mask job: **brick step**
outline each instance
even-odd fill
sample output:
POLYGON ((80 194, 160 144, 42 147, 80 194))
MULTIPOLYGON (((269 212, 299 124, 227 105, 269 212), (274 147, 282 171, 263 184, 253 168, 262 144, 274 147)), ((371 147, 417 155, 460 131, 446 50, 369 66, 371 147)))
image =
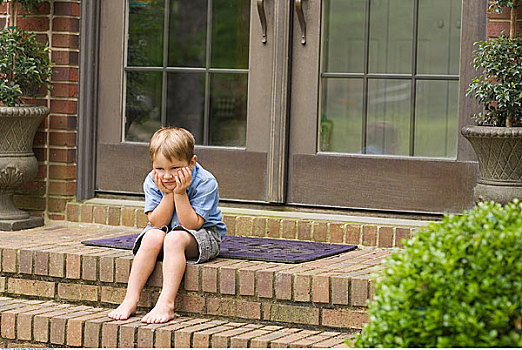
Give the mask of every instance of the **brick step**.
MULTIPOLYGON (((411 237, 413 231, 428 224, 425 219, 437 219, 436 215, 414 219, 338 214, 308 211, 252 209, 222 206, 223 220, 227 226, 227 235, 262 237, 292 239, 321 242, 355 244, 360 246, 386 248, 401 247, 401 239, 411 237)), ((66 210, 66 219, 71 222, 91 223, 125 227, 132 227, 139 229, 146 226, 148 220, 143 211, 145 202, 119 199, 103 199, 97 198, 81 202, 68 202, 66 210)))
POLYGON ((63 303, 12 298, 0 297, 0 313, 1 317, 0 336, 0 347, 92 347, 96 348, 173 347, 189 348, 194 347, 244 348, 249 347, 316 347, 320 348, 339 347, 347 347, 343 340, 353 338, 354 334, 347 332, 337 332, 281 326, 276 324, 238 322, 220 318, 211 318, 179 316, 168 323, 156 325, 147 325, 140 322, 141 315, 137 315, 125 321, 114 321, 107 317, 108 309, 63 303))
MULTIPOLYGON (((373 295, 373 285, 369 276, 381 267, 380 263, 391 251, 383 249, 362 249, 335 256, 299 264, 286 264, 218 258, 200 265, 188 265, 176 302, 176 310, 186 315, 204 315, 256 321, 277 322, 290 326, 322 327, 334 330, 361 329, 368 319, 365 307, 368 299, 373 295)), ((54 222, 43 227, 18 232, 0 233, 1 261, 0 291, 4 296, 37 298, 43 300, 83 304, 95 307, 115 307, 123 300, 132 260, 132 252, 119 249, 91 247, 80 244, 82 240, 129 234, 130 230, 119 227, 54 222)), ((144 291, 139 305, 142 311, 150 309, 159 295, 162 278, 162 265, 159 261, 144 291)))

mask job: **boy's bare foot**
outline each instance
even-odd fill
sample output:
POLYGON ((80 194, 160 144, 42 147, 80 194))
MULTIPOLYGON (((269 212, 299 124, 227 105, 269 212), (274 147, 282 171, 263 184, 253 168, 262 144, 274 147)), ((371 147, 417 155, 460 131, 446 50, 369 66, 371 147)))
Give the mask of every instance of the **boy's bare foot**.
POLYGON ((158 303, 153 309, 142 318, 141 322, 150 324, 155 323, 164 323, 169 321, 175 318, 175 314, 173 308, 158 303))
POLYGON ((114 310, 109 313, 108 316, 109 317, 116 320, 125 320, 127 319, 136 312, 136 307, 137 307, 136 303, 132 302, 133 301, 124 300, 120 306, 114 310))

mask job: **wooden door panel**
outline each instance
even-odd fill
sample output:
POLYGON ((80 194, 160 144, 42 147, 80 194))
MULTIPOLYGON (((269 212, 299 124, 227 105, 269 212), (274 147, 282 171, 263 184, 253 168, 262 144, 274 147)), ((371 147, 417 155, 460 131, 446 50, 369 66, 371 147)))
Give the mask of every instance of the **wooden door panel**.
MULTIPOLYGON (((265 196, 266 170, 266 153, 256 152, 237 151, 225 149, 214 149, 197 146, 196 151, 198 162, 215 176, 219 183, 220 199, 251 200, 256 201, 265 196)), ((146 176, 152 168, 148 151, 148 145, 135 143, 119 143, 115 144, 101 143, 99 147, 100 158, 98 172, 98 190, 104 192, 113 192, 131 194, 143 194, 142 184, 146 176)))
POLYGON ((289 202, 297 204, 314 204, 324 206, 332 206, 397 211, 443 213, 450 212, 459 212, 473 205, 473 189, 479 171, 475 162, 440 161, 427 159, 387 158, 378 159, 370 157, 317 155, 306 155, 298 154, 293 156, 294 177, 290 181, 289 202))

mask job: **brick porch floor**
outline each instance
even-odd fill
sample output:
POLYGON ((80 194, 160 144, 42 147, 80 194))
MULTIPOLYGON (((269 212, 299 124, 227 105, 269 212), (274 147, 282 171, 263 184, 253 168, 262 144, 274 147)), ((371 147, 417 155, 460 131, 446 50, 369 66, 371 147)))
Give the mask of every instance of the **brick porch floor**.
MULTIPOLYGON (((300 345, 313 346, 330 339, 329 346, 342 346, 340 339, 359 329, 367 322, 366 302, 374 294, 370 275, 380 268, 382 259, 391 254, 389 249, 365 248, 335 256, 299 264, 287 264, 217 258, 204 264, 188 266, 176 303, 176 311, 184 316, 182 329, 194 326, 191 320, 205 319, 191 334, 191 347, 200 336, 198 332, 224 326, 229 333, 219 328, 213 339, 225 336, 227 346, 240 344, 251 346, 275 331, 280 339, 288 329, 295 330, 301 335, 284 335, 290 340, 281 346, 300 345), (236 339, 239 334, 248 334, 246 344, 242 337, 236 339)), ((81 314, 75 314, 66 322, 80 322, 83 331, 90 321, 87 315, 98 314, 102 329, 116 324, 119 337, 126 331, 137 335, 140 329, 154 328, 140 325, 137 318, 122 324, 107 321, 102 313, 120 303, 124 295, 132 258, 131 251, 86 246, 79 243, 84 240, 137 233, 138 229, 102 225, 61 222, 50 222, 44 227, 15 232, 0 232, 1 264, 0 290, 6 298, 3 302, 8 304, 45 303, 36 309, 71 307, 89 308, 81 314)), ((152 307, 159 293, 161 284, 161 263, 159 262, 143 293, 139 311, 144 312, 152 307)), ((5 340, 21 342, 17 334, 6 330, 9 314, 19 314, 15 308, 2 313, 2 336, 5 340)), ((38 311, 22 309, 19 319, 30 318, 34 324, 38 311)), ((64 342, 53 343, 49 337, 42 345, 83 346, 73 342, 68 343, 66 333, 64 342)), ((138 344, 138 338, 131 340, 125 338, 111 345, 138 344)), ((166 329, 180 322, 172 321, 166 329)), ((32 345, 36 338, 33 328, 32 345)))

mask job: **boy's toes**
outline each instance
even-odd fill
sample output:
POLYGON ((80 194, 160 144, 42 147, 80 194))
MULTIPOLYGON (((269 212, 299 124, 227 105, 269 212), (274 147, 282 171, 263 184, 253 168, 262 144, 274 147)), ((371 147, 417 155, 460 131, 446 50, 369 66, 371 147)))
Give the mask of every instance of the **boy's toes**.
POLYGON ((109 313, 108 316, 109 317, 115 320, 124 320, 128 319, 131 315, 135 313, 135 305, 134 307, 132 303, 127 303, 123 302, 119 307, 109 313))
POLYGON ((152 310, 142 318, 141 322, 145 323, 152 324, 164 323, 169 321, 175 317, 174 313, 172 312, 165 312, 158 310, 155 308, 152 310))

